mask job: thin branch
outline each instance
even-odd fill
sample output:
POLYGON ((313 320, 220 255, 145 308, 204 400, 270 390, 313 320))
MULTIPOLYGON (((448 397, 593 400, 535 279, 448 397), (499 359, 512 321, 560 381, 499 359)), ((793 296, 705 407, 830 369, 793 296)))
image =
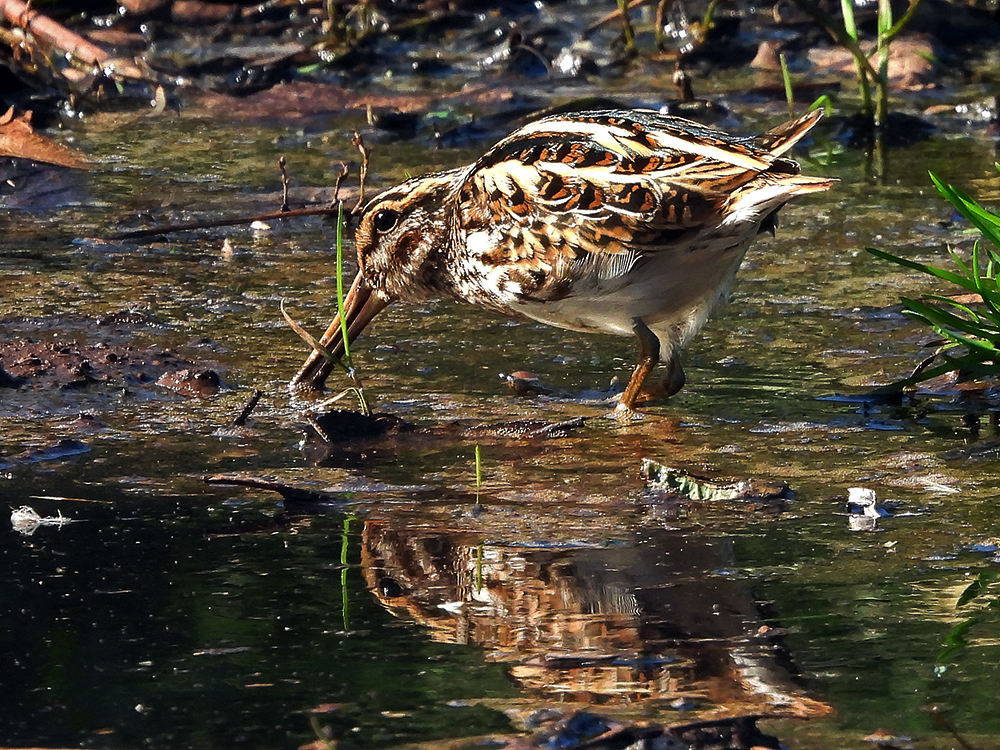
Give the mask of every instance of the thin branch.
POLYGON ((83 63, 102 65, 110 59, 110 55, 104 50, 81 37, 47 16, 29 7, 29 4, 18 0, 0 0, 0 14, 9 21, 11 25, 64 52, 83 63))
POLYGON ((0 0, 0 16, 8 21, 19 39, 8 41, 16 56, 18 44, 30 50, 40 46, 59 53, 76 70, 91 73, 95 68, 115 75, 142 80, 148 78, 148 72, 133 59, 115 58, 108 52, 31 7, 21 0, 0 0))
POLYGON ((333 198, 330 204, 330 209, 338 210, 342 202, 339 195, 341 185, 343 181, 349 173, 349 166, 345 163, 341 162, 339 165, 339 173, 336 179, 333 198))
POLYGON ((255 389, 250 398, 244 406, 238 416, 231 422, 231 426, 236 427, 241 427, 245 426, 248 419, 258 404, 262 396, 263 391, 259 389, 255 389))
POLYGON ((166 234, 173 232, 249 224, 258 221, 266 221, 278 219, 303 217, 308 216, 327 216, 336 215, 337 207, 320 207, 318 208, 295 209, 284 212, 271 212, 248 217, 232 217, 214 220, 208 220, 168 225, 160 227, 122 232, 110 236, 109 240, 120 240, 135 239, 166 234))
POLYGON ((350 213, 356 214, 364 202, 366 182, 370 155, 370 150, 365 143, 361 135, 358 131, 354 131, 352 138, 352 142, 358 149, 362 157, 362 162, 360 170, 360 188, 358 202, 350 213))

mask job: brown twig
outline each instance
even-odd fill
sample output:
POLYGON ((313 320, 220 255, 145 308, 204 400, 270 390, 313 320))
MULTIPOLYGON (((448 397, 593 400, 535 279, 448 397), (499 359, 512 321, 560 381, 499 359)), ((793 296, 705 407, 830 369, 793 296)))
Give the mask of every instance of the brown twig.
MULTIPOLYGON (((0 0, 0 17, 5 18, 18 38, 9 41, 15 59, 19 54, 18 46, 24 46, 30 53, 39 47, 43 56, 50 59, 46 52, 60 52, 75 70, 91 73, 95 68, 119 76, 138 79, 148 78, 147 73, 135 60, 115 58, 108 52, 68 29, 49 17, 31 8, 29 3, 18 0, 0 0)), ((69 77, 66 71, 59 71, 65 77, 69 77)))
POLYGON ((940 727, 947 731, 964 750, 979 750, 976 746, 967 741, 957 730, 944 713, 936 706, 931 706, 923 709, 933 717, 940 727))
POLYGON ((652 0, 630 0, 623 9, 620 5, 618 9, 605 15, 589 25, 584 31, 584 35, 588 35, 592 33, 596 30, 612 22, 620 22, 627 12, 640 7, 652 0))
POLYGON ((280 210, 282 213, 286 213, 290 211, 288 200, 289 185, 289 181, 286 168, 287 164, 285 156, 283 155, 279 157, 278 165, 281 174, 282 186, 282 200, 280 210))
MULTIPOLYGON (((335 185, 334 198, 328 206, 293 210, 288 208, 288 181, 285 156, 279 158, 283 189, 281 210, 247 217, 234 217, 183 223, 117 233, 108 238, 113 241, 135 239, 161 235, 179 231, 184 231, 250 224, 257 221, 263 221, 310 216, 334 216, 338 214, 340 201, 339 192, 343 180, 349 172, 347 165, 342 163, 335 185)), ((359 196, 357 203, 348 215, 355 215, 364 201, 365 185, 370 155, 370 150, 359 133, 355 130, 352 141, 362 155, 359 196)))
POLYGON ((87 64, 102 64, 110 58, 109 54, 90 42, 67 29, 59 23, 37 11, 30 8, 28 3, 17 0, 0 0, 0 14, 14 26, 50 45, 87 64))
POLYGON ((258 221, 266 221, 278 219, 303 217, 308 216, 328 216, 337 214, 337 207, 317 207, 319 208, 294 209, 286 212, 278 211, 247 217, 232 217, 214 220, 208 220, 168 225, 160 227, 122 232, 110 236, 109 240, 121 240, 134 239, 165 234, 182 231, 248 224, 258 221))
POLYGON ((364 202, 366 182, 367 175, 370 156, 370 150, 365 143, 361 135, 358 131, 354 131, 352 138, 352 142, 358 149, 362 157, 362 162, 360 170, 360 186, 358 202, 350 213, 353 215, 357 213, 364 202))
POLYGON ((325 431, 313 412, 309 412, 305 414, 307 420, 316 433, 324 443, 329 444, 334 442, 325 431))
POLYGON ((668 6, 672 5, 673 0, 658 0, 655 16, 655 32, 656 48, 661 51, 665 51, 666 47, 666 43, 665 30, 667 22, 667 12, 668 6))
POLYGON ((86 169, 90 166, 86 155, 70 147, 62 145, 35 132, 31 122, 32 112, 17 113, 12 105, 4 114, 0 115, 0 155, 21 158, 26 158, 76 169, 86 169))
POLYGON ((349 166, 345 163, 341 162, 339 165, 339 173, 336 179, 334 190, 334 196, 330 204, 330 208, 334 209, 338 207, 341 201, 339 195, 341 185, 343 181, 349 173, 349 166))
POLYGON ((231 426, 236 427, 241 427, 245 426, 248 419, 258 404, 262 396, 263 391, 259 389, 254 389, 250 398, 244 406, 239 415, 231 421, 231 426))

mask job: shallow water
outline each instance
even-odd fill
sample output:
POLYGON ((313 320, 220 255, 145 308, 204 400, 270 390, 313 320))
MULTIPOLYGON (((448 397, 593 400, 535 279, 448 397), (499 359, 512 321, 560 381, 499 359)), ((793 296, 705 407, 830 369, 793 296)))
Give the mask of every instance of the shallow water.
MULTIPOLYGON (((824 747, 857 743, 878 728, 915 736, 928 748, 951 743, 922 708, 934 703, 969 736, 1000 734, 992 700, 998 651, 995 590, 958 608, 957 598, 979 573, 995 571, 999 444, 986 419, 978 436, 961 420, 964 412, 996 409, 991 394, 928 396, 917 405, 877 406, 851 398, 914 367, 929 336, 889 306, 933 287, 864 253, 866 244, 942 263, 945 244, 972 245, 965 225, 939 226, 951 213, 925 177, 928 168, 980 195, 997 194, 991 143, 970 138, 942 140, 890 154, 882 186, 863 179, 861 159, 818 143, 802 158, 806 172, 840 177, 836 190, 785 207, 776 238, 763 237, 748 256, 731 301, 687 351, 687 388, 639 424, 617 425, 598 402, 514 398, 497 376, 524 368, 567 390, 602 389, 631 370, 633 342, 508 321, 448 302, 388 309, 355 348, 356 363, 379 407, 425 426, 585 416, 586 424, 563 439, 514 439, 452 429, 321 452, 303 443, 306 404, 290 399, 284 386, 304 357, 304 346, 280 318, 279 303, 314 331, 326 325, 335 287, 331 228, 319 219, 186 233, 148 244, 95 242, 120 228, 277 208, 277 155, 287 154, 294 187, 328 184, 331 164, 354 157, 345 134, 360 122, 340 123, 331 131, 221 124, 172 115, 82 127, 75 144, 103 161, 68 192, 71 202, 45 211, 9 213, 0 244, 0 328, 5 336, 81 343, 96 334, 92 319, 130 309, 148 317, 120 335, 214 364, 227 386, 214 398, 182 397, 165 390, 103 387, 46 394, 0 389, 0 505, 73 521, 1 535, 0 613, 7 635, 0 663, 0 724, 10 745, 121 747, 294 747, 323 736, 365 747, 510 731, 542 706, 577 707, 671 723, 742 712, 827 718, 774 725, 789 745, 824 747), (639 467, 644 457, 702 475, 789 483, 792 501, 662 502, 645 490, 639 467), (869 486, 897 506, 876 532, 850 532, 843 500, 851 486, 869 486), (285 503, 275 491, 204 484, 214 474, 268 477, 326 494, 323 507, 285 503), (18 454, 62 439, 81 440, 90 450, 59 460, 34 461, 18 454), (247 434, 220 434, 255 388, 265 391, 247 434), (976 615, 965 646, 937 661, 952 626, 976 615), (474 447, 483 453, 483 484, 476 500, 474 447), (81 411, 96 415, 105 426, 80 426, 81 411)), ((376 150, 375 182, 464 163, 482 149, 436 151, 381 143, 376 150)))

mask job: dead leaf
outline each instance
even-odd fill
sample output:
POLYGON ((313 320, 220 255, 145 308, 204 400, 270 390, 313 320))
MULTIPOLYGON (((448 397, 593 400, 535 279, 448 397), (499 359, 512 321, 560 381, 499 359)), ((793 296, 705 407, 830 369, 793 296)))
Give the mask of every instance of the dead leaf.
POLYGON ((88 168, 89 164, 86 155, 70 147, 62 145, 35 132, 31 124, 31 111, 16 115, 13 107, 0 117, 0 155, 34 160, 66 167, 81 169, 88 168))

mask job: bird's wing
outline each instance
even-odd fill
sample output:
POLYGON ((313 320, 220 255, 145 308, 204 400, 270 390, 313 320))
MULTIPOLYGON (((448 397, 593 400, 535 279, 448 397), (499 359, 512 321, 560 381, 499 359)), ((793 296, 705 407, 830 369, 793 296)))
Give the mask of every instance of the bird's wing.
POLYGON ((670 248, 721 222, 730 197, 763 173, 797 174, 797 164, 780 156, 815 124, 816 116, 808 116, 753 138, 739 138, 699 124, 647 110, 609 111, 549 117, 524 126, 497 144, 473 166, 457 193, 458 223, 483 264, 507 275, 507 286, 523 298, 555 299, 565 295, 582 273, 610 279, 620 275, 642 255, 670 248))

